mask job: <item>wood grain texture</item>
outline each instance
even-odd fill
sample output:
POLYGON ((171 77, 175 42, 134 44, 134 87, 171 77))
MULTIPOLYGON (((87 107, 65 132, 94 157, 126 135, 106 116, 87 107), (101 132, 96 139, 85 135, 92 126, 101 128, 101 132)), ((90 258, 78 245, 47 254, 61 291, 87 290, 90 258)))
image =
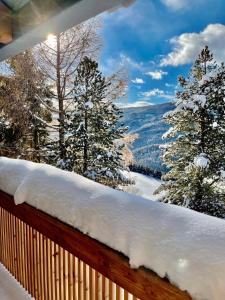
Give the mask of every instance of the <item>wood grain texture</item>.
MULTIPOLYGON (((118 252, 95 240, 75 229, 48 215, 34 208, 27 204, 15 205, 12 197, 0 191, 0 206, 3 210, 1 212, 0 241, 6 241, 9 228, 5 215, 4 210, 19 219, 21 223, 22 233, 26 234, 15 238, 17 247, 20 247, 17 241, 21 241, 27 249, 22 248, 20 255, 22 264, 28 261, 30 262, 29 266, 21 265, 23 272, 18 276, 19 271, 16 267, 16 274, 21 280, 26 289, 39 299, 48 300, 54 294, 54 299, 62 299, 61 295, 67 299, 69 294, 71 299, 80 299, 98 300, 97 296, 98 290, 102 290, 105 298, 105 294, 109 289, 109 299, 112 299, 113 290, 111 282, 106 290, 105 278, 117 284, 116 293, 116 299, 122 299, 120 294, 120 287, 124 289, 123 294, 123 299, 128 299, 128 293, 133 294, 133 299, 150 300, 190 300, 191 298, 187 293, 180 290, 171 284, 166 280, 162 279, 152 272, 143 268, 136 270, 130 268, 128 258, 118 252), (99 289, 94 291, 95 297, 88 297, 87 286, 99 289), (88 278, 89 271, 85 266, 95 269, 96 271, 95 279, 93 275, 88 278), (32 274, 39 274, 42 278, 37 279, 36 283, 32 282, 32 274), (68 252, 78 259, 78 264, 74 263, 75 257, 70 258, 68 252), (31 245, 38 245, 36 250, 30 248, 31 245), (54 287, 54 292, 51 292, 50 288, 51 282, 54 287), (71 268, 71 265, 79 269, 77 274, 75 268, 71 268), (73 272, 71 275, 68 274, 70 267, 73 272), (75 282, 71 290, 69 285, 75 282), (43 295, 39 295, 41 288, 43 295), (50 246, 50 241, 55 243, 50 246), (48 268, 43 268, 44 264, 48 268), (78 284, 76 281, 78 275, 78 284), (3 222, 5 226, 2 227, 3 222)), ((0 260, 11 269, 8 253, 11 253, 14 246, 10 242, 7 246, 7 252, 0 244, 0 260)))

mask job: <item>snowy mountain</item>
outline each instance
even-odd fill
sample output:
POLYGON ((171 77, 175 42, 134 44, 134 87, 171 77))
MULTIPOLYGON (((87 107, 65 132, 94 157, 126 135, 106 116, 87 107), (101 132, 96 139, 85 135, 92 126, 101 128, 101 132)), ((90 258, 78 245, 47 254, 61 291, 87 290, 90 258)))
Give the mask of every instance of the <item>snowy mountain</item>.
POLYGON ((137 133, 139 136, 137 140, 133 144, 132 150, 136 160, 137 164, 150 167, 155 170, 165 171, 165 167, 160 159, 161 151, 159 146, 167 141, 163 141, 161 137, 168 130, 168 126, 163 120, 163 114, 175 108, 172 103, 166 103, 164 104, 154 105, 142 107, 131 108, 127 108, 123 109, 124 115, 122 121, 125 125, 129 127, 129 133, 137 133))

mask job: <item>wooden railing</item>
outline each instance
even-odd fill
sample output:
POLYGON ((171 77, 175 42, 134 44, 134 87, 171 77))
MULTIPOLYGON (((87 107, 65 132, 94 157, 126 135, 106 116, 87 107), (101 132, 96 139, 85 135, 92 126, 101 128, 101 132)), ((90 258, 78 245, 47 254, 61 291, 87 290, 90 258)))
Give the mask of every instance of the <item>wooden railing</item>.
POLYGON ((26 204, 16 206, 12 197, 0 191, 0 261, 32 296, 36 299, 45 300, 101 300, 105 299, 114 300, 170 300, 174 299, 183 300, 191 299, 187 293, 181 291, 172 285, 167 281, 160 278, 152 272, 143 268, 136 270, 130 268, 127 258, 120 253, 93 239, 87 236, 56 219, 26 204))

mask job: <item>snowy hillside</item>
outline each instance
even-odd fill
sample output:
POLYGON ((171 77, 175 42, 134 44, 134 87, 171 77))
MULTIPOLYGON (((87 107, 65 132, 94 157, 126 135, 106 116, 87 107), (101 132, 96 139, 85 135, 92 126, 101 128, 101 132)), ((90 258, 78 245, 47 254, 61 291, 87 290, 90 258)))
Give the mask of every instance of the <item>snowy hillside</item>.
POLYGON ((142 107, 132 108, 128 108, 124 109, 124 116, 122 120, 125 125, 129 127, 129 133, 137 133, 140 137, 134 142, 132 150, 136 159, 137 163, 141 165, 150 167, 156 170, 160 170, 161 171, 165 170, 165 166, 163 166, 160 158, 161 152, 159 148, 159 144, 166 143, 161 138, 164 133, 168 130, 168 127, 163 120, 163 114, 175 108, 172 103, 162 104, 142 107))
POLYGON ((161 183, 161 180, 148 176, 141 174, 133 172, 125 172, 126 177, 130 178, 130 179, 135 181, 135 183, 136 184, 123 187, 123 190, 132 194, 138 195, 150 200, 154 200, 154 201, 159 199, 159 195, 154 195, 154 191, 158 188, 161 183))

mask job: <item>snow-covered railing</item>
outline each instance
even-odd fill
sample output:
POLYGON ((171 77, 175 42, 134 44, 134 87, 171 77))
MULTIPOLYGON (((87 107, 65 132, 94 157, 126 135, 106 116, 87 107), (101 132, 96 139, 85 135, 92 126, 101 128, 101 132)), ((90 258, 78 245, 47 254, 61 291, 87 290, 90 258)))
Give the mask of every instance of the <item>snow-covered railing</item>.
POLYGON ((94 300, 105 299, 114 300, 137 299, 190 299, 186 291, 195 299, 214 300, 225 300, 225 221, 176 206, 152 201, 140 197, 114 190, 73 173, 60 170, 51 166, 0 157, 0 185, 1 195, 0 205, 1 209, 0 230, 0 259, 29 291, 39 299, 62 300, 94 300))
POLYGON ((182 292, 167 281, 160 278, 155 274, 143 268, 136 270, 131 269, 127 258, 120 253, 111 249, 103 244, 95 240, 52 217, 26 204, 22 204, 17 207, 14 203, 13 197, 3 192, 0 192, 0 260, 5 266, 31 295, 36 299, 45 300, 101 300, 105 299, 114 300, 133 300, 140 299, 144 300, 157 299, 163 300, 181 299, 185 300, 191 298, 184 292, 182 292))

